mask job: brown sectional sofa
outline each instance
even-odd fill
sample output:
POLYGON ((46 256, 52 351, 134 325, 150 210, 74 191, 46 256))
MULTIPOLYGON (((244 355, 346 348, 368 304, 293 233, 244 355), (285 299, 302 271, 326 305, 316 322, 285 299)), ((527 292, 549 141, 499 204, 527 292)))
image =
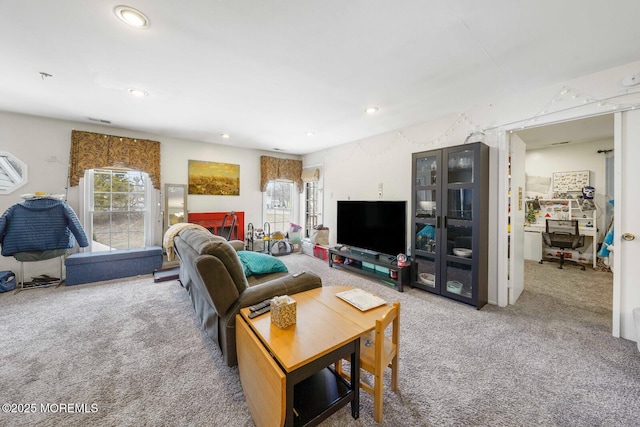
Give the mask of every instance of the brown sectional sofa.
POLYGON ((174 237, 174 250, 180 261, 180 281, 189 294, 197 316, 206 334, 219 345, 226 363, 231 367, 237 364, 235 325, 235 316, 241 308, 253 305, 275 296, 293 294, 322 286, 320 277, 310 271, 295 278, 290 273, 280 272, 245 277, 242 264, 236 251, 245 249, 242 241, 230 241, 197 228, 185 228, 174 237))

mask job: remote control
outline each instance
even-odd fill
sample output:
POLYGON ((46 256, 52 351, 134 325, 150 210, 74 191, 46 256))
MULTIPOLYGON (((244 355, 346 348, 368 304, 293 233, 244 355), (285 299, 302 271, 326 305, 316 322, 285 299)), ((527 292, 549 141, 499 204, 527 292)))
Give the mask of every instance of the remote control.
POLYGON ((250 307, 250 311, 253 312, 257 311, 264 308, 268 306, 270 306, 271 300, 272 299, 268 299, 258 304, 254 305, 250 307))
POLYGON ((267 306, 251 313, 247 316, 251 319, 268 312, 270 311, 270 306, 267 306))
POLYGON ((301 271, 301 272, 296 273, 291 276, 296 277, 297 277, 305 273, 303 272, 305 271, 301 271))

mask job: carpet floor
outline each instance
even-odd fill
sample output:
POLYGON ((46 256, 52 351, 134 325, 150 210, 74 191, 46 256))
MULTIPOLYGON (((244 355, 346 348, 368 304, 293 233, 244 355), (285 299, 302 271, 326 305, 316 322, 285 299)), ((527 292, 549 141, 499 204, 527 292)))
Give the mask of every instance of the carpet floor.
MULTIPOLYGON (((569 269, 558 270, 554 264, 525 263, 525 289, 517 304, 504 308, 487 305, 481 310, 416 289, 400 293, 380 283, 329 266, 325 262, 299 253, 281 257, 291 272, 313 271, 322 276, 324 286, 351 285, 376 293, 389 301, 401 301, 400 392, 384 391, 384 426, 637 426, 640 415, 640 355, 634 342, 611 337, 612 273, 569 269)), ((0 294, 0 405, 0 426, 253 426, 236 369, 223 364, 219 349, 201 332, 187 293, 176 280, 154 283, 151 275, 125 280, 0 294)), ((361 391, 361 417, 355 421, 345 407, 320 425, 327 426, 374 426, 371 396, 361 391)))

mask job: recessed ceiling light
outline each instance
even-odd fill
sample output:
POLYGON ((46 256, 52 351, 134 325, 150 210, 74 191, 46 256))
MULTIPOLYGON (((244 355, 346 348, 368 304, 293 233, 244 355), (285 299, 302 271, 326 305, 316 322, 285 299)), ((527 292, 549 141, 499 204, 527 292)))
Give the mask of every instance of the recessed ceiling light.
POLYGON ((307 134, 305 135, 310 136, 314 136, 315 134, 315 132, 309 131, 305 133, 307 134))
POLYGON ((225 139, 229 139, 230 137, 230 135, 225 133, 221 134, 220 136, 225 139))
POLYGON ((143 97, 148 96, 148 93, 146 91, 139 89, 133 88, 129 88, 128 90, 130 94, 136 97, 143 97))
POLYGON ((368 114, 374 114, 378 112, 379 110, 379 108, 374 106, 370 106, 372 107, 367 107, 364 111, 368 114))
POLYGON ((121 5, 116 7, 114 11, 117 17, 125 23, 130 26, 139 29, 145 29, 149 27, 150 23, 148 18, 141 12, 135 9, 128 6, 121 5))

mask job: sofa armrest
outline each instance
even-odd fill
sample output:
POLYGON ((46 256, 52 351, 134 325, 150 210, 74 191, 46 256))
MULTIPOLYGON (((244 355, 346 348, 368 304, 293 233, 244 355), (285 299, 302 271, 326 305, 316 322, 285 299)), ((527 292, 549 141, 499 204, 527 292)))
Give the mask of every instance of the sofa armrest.
POLYGON ((215 257, 208 255, 200 255, 194 261, 196 273, 199 277, 199 282, 205 287, 202 290, 207 292, 201 296, 207 298, 213 306, 219 315, 226 312, 235 305, 241 295, 228 271, 225 267, 222 261, 215 257))
POLYGON ((294 278, 291 274, 282 277, 249 287, 242 293, 237 301, 224 316, 224 323, 227 327, 235 325, 235 315, 242 308, 256 304, 272 297, 286 295, 290 296, 294 294, 322 286, 321 278, 313 272, 307 272, 294 278))
POLYGON ((245 244, 243 241, 239 240, 230 240, 229 243, 236 251, 241 251, 245 250, 245 244))

